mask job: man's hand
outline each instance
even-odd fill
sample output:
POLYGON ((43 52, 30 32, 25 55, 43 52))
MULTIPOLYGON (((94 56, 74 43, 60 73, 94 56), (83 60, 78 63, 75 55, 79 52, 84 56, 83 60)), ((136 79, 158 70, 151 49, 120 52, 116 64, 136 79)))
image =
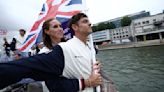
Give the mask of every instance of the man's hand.
POLYGON ((86 79, 84 80, 85 86, 86 87, 96 87, 102 84, 103 83, 102 80, 103 80, 101 75, 100 72, 101 64, 98 60, 92 67, 93 70, 91 74, 88 79, 86 79))
POLYGON ((101 73, 96 73, 92 72, 92 73, 88 79, 84 80, 85 86, 86 87, 94 87, 98 86, 102 84, 102 78, 100 74, 101 73))

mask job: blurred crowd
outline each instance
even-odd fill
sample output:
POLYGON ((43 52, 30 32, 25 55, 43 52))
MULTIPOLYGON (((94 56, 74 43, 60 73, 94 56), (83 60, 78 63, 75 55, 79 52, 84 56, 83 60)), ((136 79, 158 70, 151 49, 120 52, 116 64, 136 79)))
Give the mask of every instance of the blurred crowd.
POLYGON ((26 31, 24 29, 20 29, 19 31, 19 35, 16 36, 12 38, 11 42, 9 42, 7 38, 4 37, 3 39, 4 43, 3 44, 3 48, 2 55, 0 57, 0 62, 6 62, 11 61, 13 60, 22 58, 32 56, 38 53, 43 46, 44 46, 43 43, 43 42, 33 45, 29 51, 25 52, 23 52, 19 50, 20 46, 22 46, 23 42, 24 43, 26 37, 25 33, 26 35, 26 31))
MULTIPOLYGON (((5 62, 7 62, 19 59, 28 57, 38 54, 41 48, 42 49, 44 47, 43 42, 41 42, 32 46, 30 50, 26 52, 20 51, 19 49, 23 44, 26 38, 26 31, 24 29, 20 29, 19 31, 19 35, 16 36, 12 38, 11 42, 10 43, 6 37, 3 38, 4 43, 3 44, 3 50, 0 57, 0 63, 5 62)), ((41 88, 42 87, 40 82, 35 82, 33 79, 27 78, 25 79, 24 79, 17 83, 9 86, 0 91, 7 92, 11 92, 9 91, 15 92, 19 91, 20 92, 26 92, 24 91, 28 89, 26 88, 30 86, 33 85, 32 88, 34 89, 31 89, 36 91, 34 92, 40 92, 41 88), (38 89, 39 91, 37 91, 38 89), (13 91, 14 90, 16 91, 13 91)), ((35 91, 30 91, 33 92, 35 91)))

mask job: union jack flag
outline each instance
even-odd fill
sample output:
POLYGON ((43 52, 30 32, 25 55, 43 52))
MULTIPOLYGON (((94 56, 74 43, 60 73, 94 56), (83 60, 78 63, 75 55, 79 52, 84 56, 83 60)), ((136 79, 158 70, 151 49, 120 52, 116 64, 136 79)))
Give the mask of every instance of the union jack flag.
POLYGON ((35 44, 39 41, 41 41, 42 31, 41 32, 43 22, 48 19, 51 18, 55 18, 61 22, 63 27, 64 27, 65 31, 64 33, 66 37, 67 38, 71 38, 72 35, 71 34, 67 28, 66 24, 67 24, 70 18, 74 15, 86 9, 85 8, 85 7, 83 3, 85 1, 81 0, 47 0, 45 4, 44 2, 42 9, 40 13, 37 21, 35 22, 30 31, 28 34, 28 35, 21 48, 18 49, 21 51, 27 51, 35 44))

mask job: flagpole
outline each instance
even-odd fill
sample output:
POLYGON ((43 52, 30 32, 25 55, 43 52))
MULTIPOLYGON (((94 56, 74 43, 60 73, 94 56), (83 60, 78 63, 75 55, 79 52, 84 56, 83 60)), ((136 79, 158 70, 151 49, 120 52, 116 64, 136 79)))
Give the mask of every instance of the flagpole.
MULTIPOLYGON (((89 37, 89 42, 91 46, 92 57, 92 61, 94 65, 96 62, 96 54, 93 42, 92 34, 90 34, 89 37)), ((81 12, 84 12, 87 16, 88 14, 88 10, 90 9, 88 9, 86 4, 86 0, 82 0, 82 2, 84 6, 84 11, 81 12)), ((94 92, 100 92, 100 86, 97 86, 94 90, 94 92)), ((98 71, 96 70, 94 70, 94 73, 98 73, 98 71)))

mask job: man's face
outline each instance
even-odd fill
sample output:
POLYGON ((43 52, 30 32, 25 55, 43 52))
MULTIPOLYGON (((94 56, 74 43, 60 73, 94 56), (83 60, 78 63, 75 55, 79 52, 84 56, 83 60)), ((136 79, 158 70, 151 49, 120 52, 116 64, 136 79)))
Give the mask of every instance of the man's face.
POLYGON ((25 34, 25 32, 23 31, 19 31, 21 36, 23 37, 25 34))
POLYGON ((78 22, 77 25, 78 29, 77 27, 77 32, 80 32, 81 34, 88 35, 92 32, 91 25, 91 24, 88 18, 86 17, 81 18, 78 22))

